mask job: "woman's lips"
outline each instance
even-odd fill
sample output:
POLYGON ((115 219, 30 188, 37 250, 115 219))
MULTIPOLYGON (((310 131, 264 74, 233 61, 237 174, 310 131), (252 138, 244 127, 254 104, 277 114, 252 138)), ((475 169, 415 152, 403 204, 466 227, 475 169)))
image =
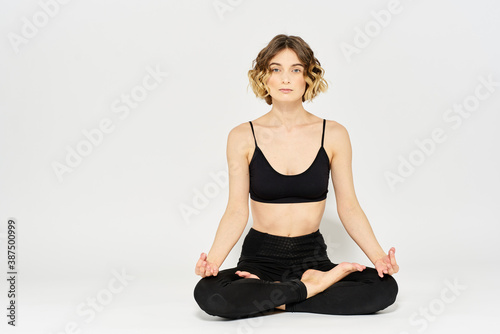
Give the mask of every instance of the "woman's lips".
POLYGON ((280 89, 281 92, 285 93, 289 93, 293 90, 289 89, 280 89))

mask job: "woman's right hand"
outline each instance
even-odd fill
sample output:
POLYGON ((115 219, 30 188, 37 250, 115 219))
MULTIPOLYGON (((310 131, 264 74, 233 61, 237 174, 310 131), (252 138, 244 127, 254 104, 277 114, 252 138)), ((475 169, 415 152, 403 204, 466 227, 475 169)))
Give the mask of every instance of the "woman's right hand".
POLYGON ((196 265, 195 271, 196 275, 200 275, 201 277, 216 276, 217 276, 219 269, 217 265, 215 263, 207 261, 207 254, 203 253, 201 253, 200 257, 196 265))

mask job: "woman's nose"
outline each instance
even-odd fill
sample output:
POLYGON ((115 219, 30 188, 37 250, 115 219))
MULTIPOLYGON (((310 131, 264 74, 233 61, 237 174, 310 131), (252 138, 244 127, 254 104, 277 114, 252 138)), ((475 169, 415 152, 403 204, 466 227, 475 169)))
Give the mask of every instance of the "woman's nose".
POLYGON ((287 83, 291 82, 289 80, 289 76, 285 73, 283 73, 282 76, 281 81, 282 79, 282 83, 287 83))

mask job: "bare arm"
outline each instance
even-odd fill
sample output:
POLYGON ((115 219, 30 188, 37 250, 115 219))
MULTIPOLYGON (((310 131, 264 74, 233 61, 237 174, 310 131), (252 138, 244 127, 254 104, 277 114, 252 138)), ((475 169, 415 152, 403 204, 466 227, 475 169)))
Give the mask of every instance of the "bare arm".
POLYGON ((229 253, 241 236, 248 221, 249 213, 248 197, 249 191, 249 171, 247 158, 250 146, 253 141, 249 140, 249 124, 241 124, 230 131, 227 143, 227 156, 229 179, 229 194, 227 207, 219 224, 212 247, 207 255, 202 254, 196 266, 195 273, 203 277, 216 274, 229 253))
POLYGON ((332 172, 332 182, 334 187, 337 205, 337 210, 343 226, 351 237, 367 256, 379 272, 380 277, 384 273, 391 274, 397 272, 397 266, 394 255, 395 250, 392 247, 388 255, 385 253, 378 242, 367 218, 358 201, 354 188, 352 170, 352 150, 349 135, 344 126, 334 122, 329 140, 333 148, 333 156, 331 166, 332 172), (387 259, 390 259, 387 265, 387 259))

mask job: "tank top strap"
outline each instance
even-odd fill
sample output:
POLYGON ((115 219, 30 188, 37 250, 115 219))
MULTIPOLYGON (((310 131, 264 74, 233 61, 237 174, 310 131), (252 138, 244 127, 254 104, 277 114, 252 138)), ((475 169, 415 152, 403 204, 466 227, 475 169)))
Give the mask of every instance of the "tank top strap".
POLYGON ((257 146, 257 144, 255 135, 253 125, 251 121, 249 121, 251 128, 255 143, 256 148, 257 146))
POLYGON ((323 130, 321 143, 321 147, 323 147, 324 140, 324 136, 325 130, 326 119, 323 119, 323 130))

